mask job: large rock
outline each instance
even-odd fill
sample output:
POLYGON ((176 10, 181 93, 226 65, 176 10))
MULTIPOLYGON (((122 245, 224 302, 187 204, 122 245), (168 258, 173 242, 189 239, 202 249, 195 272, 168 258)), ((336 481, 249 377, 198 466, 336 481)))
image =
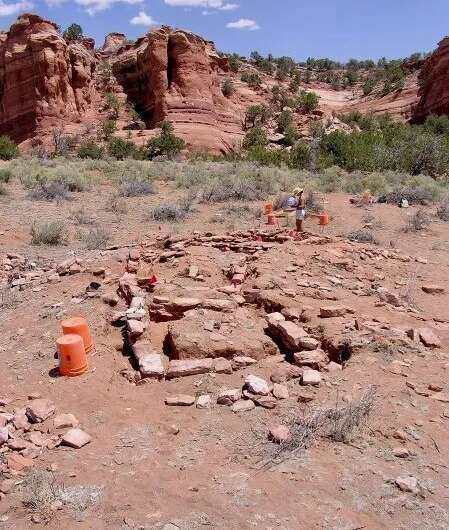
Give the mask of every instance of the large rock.
POLYGON ((88 111, 95 91, 93 73, 96 62, 93 51, 88 49, 79 42, 67 43, 59 33, 57 25, 36 15, 24 14, 19 17, 6 33, 0 34, 0 134, 6 134, 18 142, 22 141, 47 128, 58 126, 65 120, 78 120, 81 115, 88 111))
POLYGON ((303 344, 310 345, 310 343, 304 340, 310 338, 305 330, 294 322, 285 320, 285 317, 280 313, 275 313, 267 315, 266 319, 268 323, 268 329, 272 336, 277 338, 289 352, 295 352, 304 349, 303 344))
POLYGON ((441 342, 440 340, 432 330, 428 328, 421 328, 418 330, 421 341, 425 346, 433 348, 437 348, 441 347, 441 342))
MULTIPOLYGON (((258 325, 258 322, 253 320, 250 325, 241 319, 236 319, 232 326, 228 326, 225 334, 218 332, 205 330, 200 315, 192 315, 178 321, 173 322, 169 325, 166 341, 170 359, 216 358, 220 357, 230 359, 236 356, 247 356, 259 360, 279 353, 278 348, 270 338, 265 335, 262 324, 258 325)), ((214 320, 219 322, 223 314, 214 312, 214 320)))
POLYGON ((91 442, 91 436, 84 431, 78 428, 72 428, 63 435, 62 440, 62 444, 77 449, 81 448, 87 444, 91 442))
POLYGON ((140 372, 143 378, 163 379, 166 373, 168 361, 165 356, 155 351, 150 343, 142 341, 137 341, 132 347, 133 353, 138 363, 140 372))
POLYGON ((308 367, 316 370, 320 370, 324 369, 329 362, 328 356, 322 349, 317 349, 312 351, 306 351, 298 352, 294 353, 294 361, 297 366, 302 367, 308 367))
POLYGON ((31 423, 40 423, 44 421, 54 414, 56 408, 54 403, 48 399, 37 399, 30 401, 26 408, 26 414, 31 423))
POLYGON ((253 394, 258 395, 266 396, 270 394, 270 388, 267 382, 263 379, 257 376, 251 374, 246 377, 245 381, 245 385, 249 392, 253 394))
POLYGON ((203 374, 212 371, 213 365, 213 359, 209 358, 203 359, 195 359, 175 360, 171 360, 168 367, 167 378, 173 378, 203 374))

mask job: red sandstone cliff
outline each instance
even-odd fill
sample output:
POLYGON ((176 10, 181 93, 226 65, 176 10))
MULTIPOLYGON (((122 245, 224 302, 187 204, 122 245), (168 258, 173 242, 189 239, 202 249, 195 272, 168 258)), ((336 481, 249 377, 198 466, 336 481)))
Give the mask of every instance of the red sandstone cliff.
POLYGON ((45 126, 45 119, 54 124, 65 118, 74 119, 86 111, 90 104, 93 90, 93 73, 96 62, 92 53, 81 42, 68 45, 59 34, 55 24, 40 17, 26 14, 18 18, 7 33, 0 34, 0 134, 6 134, 19 142, 31 137, 39 126, 45 126))
POLYGON ((425 62, 419 76, 420 89, 419 92, 420 100, 414 111, 413 122, 423 122, 428 115, 433 114, 439 115, 444 114, 449 115, 449 37, 445 37, 439 44, 438 47, 425 62))

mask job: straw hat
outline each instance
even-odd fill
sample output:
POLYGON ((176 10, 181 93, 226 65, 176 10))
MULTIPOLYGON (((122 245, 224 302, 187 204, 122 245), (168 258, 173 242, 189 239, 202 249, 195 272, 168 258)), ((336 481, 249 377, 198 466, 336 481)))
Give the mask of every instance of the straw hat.
POLYGON ((297 196, 304 192, 304 189, 300 187, 296 187, 293 191, 293 195, 296 196, 297 196))

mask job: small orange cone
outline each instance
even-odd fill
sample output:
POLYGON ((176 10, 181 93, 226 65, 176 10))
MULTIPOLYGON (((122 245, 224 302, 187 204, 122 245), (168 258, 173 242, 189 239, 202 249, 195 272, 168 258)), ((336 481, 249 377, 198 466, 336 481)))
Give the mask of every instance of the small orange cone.
POLYGON ((81 375, 87 371, 88 367, 87 358, 82 337, 80 335, 72 334, 65 334, 56 340, 59 361, 59 369, 60 375, 65 376, 73 377, 81 375))
POLYGON ((81 336, 84 344, 85 352, 88 353, 93 349, 94 345, 86 319, 82 317, 73 317, 62 321, 62 327, 64 335, 69 334, 73 334, 81 336))
POLYGON ((273 204, 270 202, 264 205, 265 214, 268 215, 272 214, 273 212, 273 204))

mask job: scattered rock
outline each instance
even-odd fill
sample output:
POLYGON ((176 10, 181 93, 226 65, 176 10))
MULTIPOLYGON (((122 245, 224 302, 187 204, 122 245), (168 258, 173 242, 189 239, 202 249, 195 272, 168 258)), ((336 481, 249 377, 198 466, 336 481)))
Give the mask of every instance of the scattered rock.
POLYGON ((1 428, 0 429, 0 447, 8 441, 9 435, 9 430, 7 427, 3 427, 1 428))
POLYGON ((144 323, 139 320, 134 319, 131 319, 127 320, 127 328, 130 338, 137 338, 141 336, 144 332, 145 331, 145 327, 144 323))
POLYGON ((217 373, 232 374, 232 365, 230 360, 223 358, 218 358, 213 360, 213 371, 217 373))
POLYGON ((84 431, 78 428, 72 428, 63 435, 62 440, 62 444, 77 449, 81 448, 87 444, 91 442, 91 436, 84 431))
POLYGON ((242 395, 242 393, 240 389, 227 389, 220 392, 217 398, 217 404, 222 405, 227 405, 227 406, 231 405, 241 399, 242 395))
POLYGON ((396 307, 402 305, 401 302, 399 295, 395 293, 390 292, 387 288, 381 287, 376 290, 381 301, 388 303, 396 307))
POLYGON ((210 395, 202 395, 198 397, 196 404, 196 408, 203 409, 207 409, 211 408, 212 404, 211 397, 210 395))
POLYGON ((245 387, 253 394, 267 396, 270 392, 270 388, 267 382, 263 379, 254 375, 248 375, 245 380, 245 387))
POLYGON ((309 369, 304 371, 301 382, 303 386, 307 386, 309 385, 316 386, 320 385, 322 377, 319 371, 309 369))
POLYGON ((401 491, 408 492, 416 494, 419 493, 418 480, 414 477, 410 476, 408 477, 399 477, 395 479, 395 483, 396 485, 401 491))
POLYGON ((256 406, 254 402, 250 400, 240 400, 238 401, 232 405, 232 409, 231 410, 235 413, 247 412, 253 410, 256 406))
POLYGON ((194 404, 195 402, 195 398, 194 396, 186 395, 173 395, 165 397, 165 401, 166 405, 171 406, 190 406, 194 404))
POLYGON ((404 447, 397 447, 392 450, 394 456, 400 458, 408 458, 410 455, 410 453, 408 449, 404 447))
POLYGON ((26 458, 18 453, 14 452, 7 456, 6 462, 9 469, 15 471, 21 471, 29 467, 32 467, 34 463, 32 459, 26 458))
POLYGON ((421 328, 418 330, 420 338, 423 344, 427 347, 433 348, 437 348, 441 347, 441 342, 434 332, 431 329, 427 328, 421 328))
POLYGON ((169 363, 167 375, 167 378, 173 378, 180 377, 203 374, 208 373, 212 371, 213 363, 213 359, 209 358, 202 358, 198 359, 194 359, 172 360, 169 363))
POLYGON ((53 402, 47 399, 35 399, 28 404, 26 408, 26 414, 30 422, 35 423, 40 423, 44 421, 54 414, 56 408, 53 402))
POLYGON ((321 318, 328 318, 341 317, 345 316, 348 311, 346 307, 342 306, 326 306, 320 308, 320 314, 321 318))
POLYGON ((79 421, 77 419, 73 414, 68 413, 66 414, 60 414, 56 415, 53 421, 55 429, 70 428, 76 427, 79 425, 79 421))
POLYGON ((276 383, 273 386, 273 395, 278 399, 286 399, 289 397, 289 393, 288 388, 284 385, 276 383))
POLYGON ((306 351, 298 352, 294 353, 294 361, 297 366, 303 367, 307 367, 311 368, 315 370, 320 370, 324 369, 327 365, 329 361, 327 354, 321 349, 317 349, 313 351, 306 351))
POLYGON ((289 442, 292 438, 290 429, 286 426, 281 425, 270 428, 268 438, 274 442, 279 444, 289 442))
POLYGON ((441 286, 437 285, 423 285, 422 288, 423 291, 428 294, 442 294, 445 292, 445 288, 441 286))

